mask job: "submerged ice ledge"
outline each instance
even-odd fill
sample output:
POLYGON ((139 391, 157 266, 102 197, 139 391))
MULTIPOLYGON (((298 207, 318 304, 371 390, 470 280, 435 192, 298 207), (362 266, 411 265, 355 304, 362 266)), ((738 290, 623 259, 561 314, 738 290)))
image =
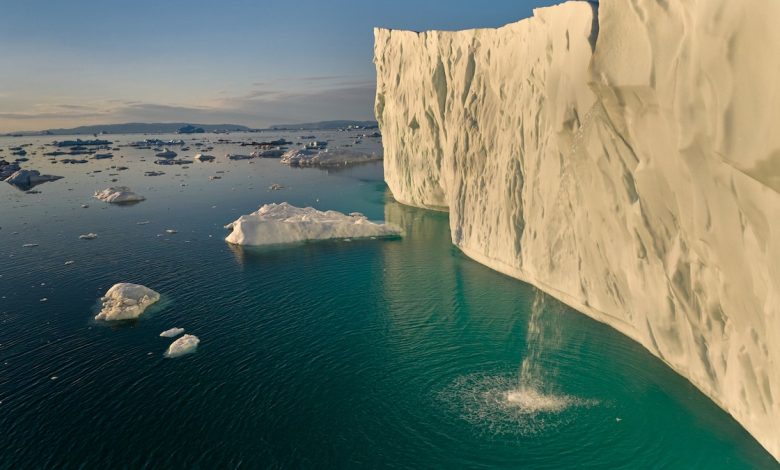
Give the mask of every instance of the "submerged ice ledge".
POLYGON ((688 2, 602 0, 599 5, 576 1, 534 11, 534 17, 496 29, 420 33, 375 29, 375 60, 377 72, 376 114, 383 135, 385 178, 396 200, 410 205, 449 210, 452 241, 470 257, 497 270, 536 285, 575 308, 633 338, 691 382, 739 421, 776 459, 780 456, 780 264, 780 133, 775 131, 780 123, 780 31, 774 26, 780 18, 780 3, 759 0, 688 2))

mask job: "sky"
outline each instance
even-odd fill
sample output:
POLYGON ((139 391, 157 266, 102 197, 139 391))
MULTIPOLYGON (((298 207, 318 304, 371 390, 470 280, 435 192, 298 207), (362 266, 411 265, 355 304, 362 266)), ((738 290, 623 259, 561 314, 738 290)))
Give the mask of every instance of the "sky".
POLYGON ((373 26, 416 30, 497 27, 532 15, 532 8, 560 3, 554 0, 401 0, 389 1, 253 0, 0 0, 0 132, 6 132, 124 122, 187 122, 208 124, 229 123, 260 127, 276 124, 340 119, 373 120, 375 72, 373 62, 373 26))

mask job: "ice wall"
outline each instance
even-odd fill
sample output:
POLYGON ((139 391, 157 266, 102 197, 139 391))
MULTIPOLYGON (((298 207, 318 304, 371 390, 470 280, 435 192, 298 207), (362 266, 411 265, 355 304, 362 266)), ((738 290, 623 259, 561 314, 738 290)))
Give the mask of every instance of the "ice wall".
POLYGON ((775 0, 602 0, 599 7, 580 1, 536 10, 531 18, 496 29, 420 33, 375 29, 375 59, 377 74, 376 114, 383 134, 386 180, 396 199, 404 204, 450 211, 452 241, 468 256, 499 271, 538 286, 573 307, 635 339, 722 406, 780 460, 780 53, 780 3, 775 0))

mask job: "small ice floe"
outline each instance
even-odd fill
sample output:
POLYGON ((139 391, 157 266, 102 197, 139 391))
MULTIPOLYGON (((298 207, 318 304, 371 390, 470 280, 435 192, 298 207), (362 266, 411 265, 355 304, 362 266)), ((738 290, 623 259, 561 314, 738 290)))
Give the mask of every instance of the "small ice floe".
POLYGON ((179 338, 170 345, 164 355, 169 358, 173 358, 196 352, 200 340, 198 337, 193 335, 186 334, 179 338))
POLYGON ((226 154, 226 157, 231 160, 246 160, 254 158, 256 158, 251 155, 231 154, 226 154))
POLYGON ((399 227, 389 224, 371 222, 363 216, 355 217, 335 211, 320 211, 311 207, 303 208, 295 207, 285 202, 280 204, 267 204, 251 214, 245 215, 224 227, 233 231, 225 240, 229 243, 240 245, 264 245, 299 242, 311 240, 382 237, 398 237, 403 233, 399 227))
POLYGON ((281 190, 285 188, 283 185, 274 183, 270 187, 269 185, 269 190, 281 190))
POLYGON ((75 263, 75 261, 71 260, 69 260, 65 262, 64 265, 71 265, 75 263))
POLYGON ((150 223, 147 219, 146 221, 140 221, 135 224, 137 225, 146 225, 150 223))
POLYGON ((118 204, 138 202, 145 200, 145 198, 131 191, 130 188, 123 186, 117 186, 115 187, 110 187, 94 193, 93 197, 102 201, 110 203, 118 204))
POLYGON ((177 153, 171 150, 166 147, 164 151, 156 153, 155 155, 156 157, 165 158, 173 158, 177 156, 177 153))
POLYGON ((84 208, 89 208, 89 205, 87 204, 82 204, 81 207, 84 208))
POLYGON ((280 149, 265 149, 267 150, 262 150, 250 153, 250 156, 258 158, 279 158, 284 155, 285 151, 280 149))
POLYGON ((175 337, 185 332, 184 328, 182 328, 175 327, 162 332, 159 336, 162 337, 170 338, 175 337))
POLYGON ((23 248, 36 247, 40 245, 36 243, 35 243, 29 243, 21 245, 23 248))
POLYGON ((173 229, 166 229, 165 232, 169 234, 176 234, 177 232, 177 230, 173 229))
POLYGON ((159 293, 142 285, 127 283, 118 283, 111 287, 101 299, 102 303, 102 309, 94 319, 109 321, 135 319, 139 317, 146 309, 160 299, 159 293))
POLYGON ((86 240, 92 240, 97 238, 99 236, 95 233, 90 233, 80 235, 79 238, 79 239, 86 240))

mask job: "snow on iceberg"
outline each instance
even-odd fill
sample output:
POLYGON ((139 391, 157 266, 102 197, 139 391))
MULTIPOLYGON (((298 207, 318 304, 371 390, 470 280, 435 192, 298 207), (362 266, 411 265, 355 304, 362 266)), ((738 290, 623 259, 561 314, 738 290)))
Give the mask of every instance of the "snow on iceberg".
POLYGON ((198 337, 193 335, 185 334, 185 335, 173 342, 166 351, 164 355, 169 358, 173 358, 196 352, 200 340, 198 337))
POLYGON ((148 307, 157 302, 160 298, 159 293, 142 285, 127 283, 118 283, 111 287, 102 299, 102 309, 94 319, 98 320, 113 321, 120 320, 137 319, 148 307))
POLYGON ((266 204, 251 214, 245 215, 225 227, 233 230, 226 238, 227 243, 255 246, 299 242, 313 240, 378 237, 397 237, 403 233, 399 227, 389 224, 371 222, 363 215, 348 215, 332 210, 322 212, 311 207, 299 208, 284 202, 280 204, 266 204))
POLYGON ((123 186, 119 186, 115 187, 110 187, 100 191, 96 191, 93 196, 95 198, 105 202, 117 204, 139 202, 145 200, 145 198, 131 191, 130 188, 123 186))
POLYGON ((184 328, 182 328, 175 327, 162 332, 159 336, 162 337, 170 338, 175 337, 181 334, 185 331, 184 328))

